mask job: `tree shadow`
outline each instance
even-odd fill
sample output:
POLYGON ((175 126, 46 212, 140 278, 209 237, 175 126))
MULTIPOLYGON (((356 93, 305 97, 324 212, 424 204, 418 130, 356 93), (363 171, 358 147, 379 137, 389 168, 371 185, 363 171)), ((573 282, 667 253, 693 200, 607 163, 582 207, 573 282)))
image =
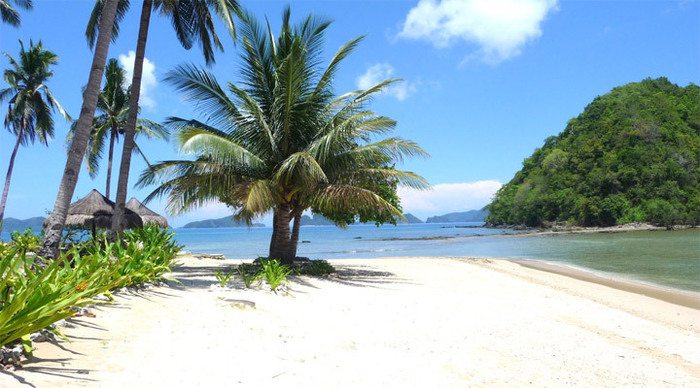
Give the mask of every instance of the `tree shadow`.
POLYGON ((415 284, 397 276, 391 272, 377 270, 365 265, 336 265, 336 272, 330 275, 321 277, 314 277, 317 279, 354 287, 360 287, 383 288, 387 285, 392 284, 415 284))
POLYGON ((25 378, 16 374, 11 371, 5 370, 0 369, 0 373, 3 374, 7 375, 15 379, 19 384, 27 386, 34 388, 36 388, 36 385, 35 385, 30 382, 25 378))
POLYGON ((21 370, 33 373, 44 374, 53 376, 62 377, 68 379, 75 380, 79 380, 89 382, 97 382, 97 380, 85 377, 79 376, 89 374, 92 370, 84 369, 78 369, 59 367, 31 366, 23 366, 21 370))

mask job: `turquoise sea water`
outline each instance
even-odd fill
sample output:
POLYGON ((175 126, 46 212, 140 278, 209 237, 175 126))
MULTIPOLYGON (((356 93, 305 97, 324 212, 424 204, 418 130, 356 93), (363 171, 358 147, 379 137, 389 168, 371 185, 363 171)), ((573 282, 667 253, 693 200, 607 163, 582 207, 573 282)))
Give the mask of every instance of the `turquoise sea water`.
MULTIPOLYGON (((346 229, 340 229, 333 226, 302 226, 300 238, 299 255, 316 259, 367 258, 393 256, 429 256, 514 258, 540 260, 568 265, 674 288, 700 292, 700 230, 581 234, 538 236, 514 236, 513 230, 481 228, 476 224, 417 224, 393 226, 353 225, 346 229)), ((202 253, 221 253, 232 259, 258 257, 266 254, 271 233, 271 227, 250 228, 176 229, 176 238, 188 251, 202 253)))
MULTIPOLYGON (((457 224, 417 224, 393 226, 355 225, 343 230, 333 226, 306 226, 301 228, 300 241, 308 241, 299 245, 299 255, 315 259, 370 258, 392 256, 433 256, 510 258, 540 260, 578 267, 602 273, 684 290, 700 291, 700 229, 673 231, 653 231, 535 236, 517 236, 513 230, 483 228, 477 223, 457 224)), ((200 253, 221 253, 230 259, 251 258, 266 255, 271 234, 271 227, 247 228, 175 229, 176 239, 188 251, 200 253)), ((4 232, 0 238, 9 240, 9 233, 4 232)))

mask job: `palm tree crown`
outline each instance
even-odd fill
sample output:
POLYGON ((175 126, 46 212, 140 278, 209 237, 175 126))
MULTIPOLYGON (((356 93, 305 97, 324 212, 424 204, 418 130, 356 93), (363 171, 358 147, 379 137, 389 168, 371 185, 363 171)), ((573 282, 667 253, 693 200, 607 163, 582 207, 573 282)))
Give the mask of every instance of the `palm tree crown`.
POLYGON ((12 3, 16 4, 17 7, 27 10, 31 10, 33 6, 32 0, 0 0, 0 18, 2 21, 15 27, 19 26, 21 22, 21 19, 18 11, 13 7, 12 3))
POLYGON ((395 128, 395 120, 371 112, 366 106, 372 96, 398 80, 387 80, 367 90, 358 90, 336 97, 331 84, 340 64, 362 39, 353 39, 341 47, 325 68, 320 67, 324 32, 331 23, 309 16, 296 26, 290 25, 290 10, 284 11, 280 36, 275 38, 269 26, 263 28, 250 14, 243 14, 241 32, 244 51, 240 86, 228 82, 228 94, 209 72, 190 65, 180 65, 165 78, 197 105, 204 117, 204 121, 174 117, 167 120, 177 131, 181 151, 195 155, 195 160, 177 160, 161 162, 143 173, 139 183, 143 186, 160 181, 160 185, 147 199, 166 194, 170 212, 179 213, 213 200, 221 201, 235 208, 237 217, 248 221, 273 209, 274 225, 270 256, 287 260, 294 258, 298 236, 298 222, 302 212, 309 208, 330 218, 341 226, 359 217, 364 221, 392 222, 402 215, 395 192, 397 183, 420 189, 428 186, 425 180, 416 174, 395 169, 393 165, 407 156, 426 154, 416 143, 395 137, 376 139, 395 128), (289 231, 289 220, 295 220, 294 230, 289 231))
POLYGON ((0 102, 9 99, 8 108, 4 124, 12 133, 21 138, 22 144, 32 143, 37 139, 46 146, 54 132, 53 109, 58 110, 61 115, 69 120, 69 116, 54 97, 46 83, 54 75, 50 68, 58 62, 58 56, 52 52, 45 49, 40 41, 36 44, 30 41, 29 50, 25 49, 24 45, 20 40, 20 47, 19 60, 16 60, 8 54, 4 54, 12 66, 4 71, 4 79, 8 86, 7 88, 0 90, 0 102))
POLYGON ((29 50, 25 49, 24 44, 20 41, 19 61, 6 53, 5 54, 10 63, 10 68, 4 71, 4 79, 8 86, 0 91, 0 101, 9 100, 8 107, 4 123, 7 129, 16 136, 16 141, 10 157, 3 191, 0 197, 0 227, 3 220, 14 164, 20 145, 26 145, 37 140, 44 145, 48 145, 48 140, 53 137, 54 129, 54 122, 52 114, 56 109, 67 120, 71 119, 54 97, 47 85, 48 81, 52 76, 51 66, 58 64, 58 56, 52 52, 45 49, 40 41, 37 45, 30 41, 29 50))
MULTIPOLYGON (((186 49, 191 49, 196 41, 200 46, 207 63, 214 63, 214 48, 223 51, 223 46, 216 32, 212 10, 225 25, 231 36, 235 39, 236 33, 233 16, 238 7, 238 2, 234 0, 153 0, 154 9, 170 20, 177 37, 182 46, 186 49)), ((104 0, 97 0, 90 17, 86 30, 86 35, 90 48, 94 45, 97 35, 99 22, 104 5, 104 0)), ((131 0, 119 0, 115 21, 112 33, 112 41, 118 37, 120 22, 129 10, 131 0)))
MULTIPOLYGON (((115 144, 124 133, 124 128, 127 119, 129 106, 128 102, 130 91, 126 84, 126 73, 116 59, 110 59, 105 69, 105 84, 99 95, 96 111, 85 157, 87 169, 93 179, 96 176, 104 153, 105 145, 108 145, 108 153, 107 184, 105 192, 105 196, 109 198, 110 194, 112 165, 115 144)), ((136 136, 144 136, 150 139, 168 139, 169 133, 167 128, 155 122, 145 119, 138 119, 136 130, 136 136)), ((68 134, 68 141, 71 142, 75 129, 74 124, 68 134)), ((140 153, 146 159, 140 148, 136 144, 135 151, 140 153)))

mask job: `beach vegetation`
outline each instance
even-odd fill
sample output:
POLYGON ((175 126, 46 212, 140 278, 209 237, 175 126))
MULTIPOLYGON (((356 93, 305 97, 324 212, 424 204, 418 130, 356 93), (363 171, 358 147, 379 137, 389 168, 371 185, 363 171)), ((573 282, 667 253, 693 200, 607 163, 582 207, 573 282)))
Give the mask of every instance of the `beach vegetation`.
POLYGON ((311 260, 307 262, 295 262, 293 269, 294 273, 300 275, 317 276, 323 276, 328 275, 336 271, 334 267, 326 260, 311 260))
POLYGON ((217 271, 213 273, 215 277, 219 283, 220 287, 224 288, 224 286, 225 288, 235 273, 232 271, 217 271))
POLYGON ((103 6, 98 23, 98 31, 97 38, 92 47, 94 51, 87 84, 82 94, 83 100, 72 140, 68 149, 66 162, 52 211, 46 221, 46 226, 40 254, 47 258, 54 258, 58 256, 69 205, 73 196, 87 145, 98 100, 101 86, 101 81, 116 19, 120 19, 124 16, 124 12, 118 13, 118 8, 128 3, 123 1, 110 1, 100 0, 103 6))
MULTIPOLYGON (((234 17, 238 7, 237 0, 206 0, 202 1, 186 0, 175 1, 159 0, 144 0, 141 4, 141 11, 134 56, 133 77, 131 83, 132 87, 128 103, 128 110, 124 127, 123 143, 115 202, 116 204, 112 222, 111 232, 114 237, 122 232, 125 205, 126 201, 129 175, 132 154, 135 148, 135 139, 142 79, 146 48, 149 36, 149 27, 153 12, 170 20, 177 39, 184 49, 188 50, 198 43, 207 64, 214 63, 214 50, 223 51, 223 45, 218 36, 214 21, 216 17, 222 22, 234 40, 236 36, 234 17)), ((96 1, 86 30, 86 34, 89 44, 93 45, 104 6, 104 1, 96 1)), ((128 1, 120 1, 119 16, 125 14, 131 5, 128 1)), ((122 17, 118 17, 113 27, 113 36, 117 36, 122 17)))
MULTIPOLYGON (((127 86, 126 71, 122 68, 117 60, 113 58, 108 61, 105 71, 105 83, 100 93, 96 110, 96 115, 93 121, 85 158, 86 166, 91 178, 96 178, 100 165, 107 146, 106 156, 107 160, 106 174, 105 197, 110 198, 113 159, 116 144, 124 134, 124 130, 128 113, 128 105, 130 90, 127 86)), ((153 121, 142 118, 138 118, 135 137, 144 137, 148 139, 158 139, 167 140, 169 135, 167 128, 153 121)), ((148 165, 149 163, 147 157, 135 141, 133 151, 141 156, 148 165)), ((69 131, 67 140, 70 143, 76 128, 75 122, 69 131)))
POLYGON ((16 341, 29 334, 47 327, 59 320, 72 316, 78 307, 95 303, 93 298, 101 294, 109 294, 110 290, 158 281, 175 265, 174 259, 180 248, 173 240, 173 232, 165 231, 152 226, 125 232, 122 241, 113 243, 92 240, 74 246, 63 252, 54 260, 28 256, 29 245, 35 250, 39 238, 35 236, 30 240, 27 232, 15 235, 21 237, 3 245, 0 251, 0 346, 16 341))
POLYGON ((5 23, 10 25, 14 27, 19 27, 21 23, 21 18, 17 8, 20 8, 26 10, 30 10, 33 8, 33 4, 32 0, 0 0, 0 19, 5 23))
POLYGON ((665 78, 643 80, 615 88, 609 93, 594 99, 578 117, 571 119, 563 132, 545 140, 544 145, 524 160, 522 169, 498 191, 488 208, 490 213, 486 220, 490 225, 517 225, 540 226, 552 223, 565 223, 584 226, 609 226, 633 222, 644 222, 667 227, 680 224, 700 225, 700 87, 693 84, 681 88, 665 78))
POLYGON ((4 183, 4 188, 0 197, 0 227, 1 227, 16 157, 20 147, 38 142, 47 146, 54 133, 54 125, 53 112, 57 111, 64 119, 71 121, 70 117, 62 107, 47 85, 54 75, 52 68, 58 63, 58 56, 44 47, 41 41, 36 44, 31 40, 28 48, 20 41, 20 51, 17 59, 4 52, 10 64, 9 68, 4 71, 3 77, 7 87, 0 89, 0 102, 8 101, 4 125, 14 136, 16 140, 11 154, 4 183))
POLYGON ((279 260, 273 259, 260 260, 260 275, 269 285, 272 291, 276 291, 282 284, 286 283, 288 275, 293 271, 288 267, 282 264, 279 260))
POLYGON ((249 222, 269 212, 273 213, 273 230, 268 256, 290 266, 296 257, 302 213, 309 209, 330 219, 341 227, 358 220, 367 222, 394 223, 403 215, 396 191, 398 184, 418 189, 428 188, 428 184, 420 175, 394 167, 407 157, 428 155, 417 143, 397 137, 383 137, 395 128, 396 121, 367 109, 371 98, 400 80, 394 79, 385 80, 367 89, 336 95, 333 85, 341 64, 359 45, 363 38, 354 38, 339 48, 326 67, 321 66, 324 35, 331 22, 310 15, 294 26, 291 21, 291 13, 288 7, 283 13, 281 29, 276 36, 268 26, 246 12, 241 13, 242 62, 241 81, 222 86, 211 72, 194 65, 183 64, 167 74, 166 80, 192 102, 204 119, 172 117, 166 121, 176 132, 180 150, 195 159, 162 161, 143 171, 138 186, 158 185, 146 200, 166 196, 170 213, 181 213, 213 201, 220 201, 235 209, 235 219, 249 222))
POLYGON ((238 275, 243 281, 246 288, 250 289, 257 280, 258 282, 260 278, 259 265, 255 264, 243 263, 237 266, 236 271, 238 275))
POLYGON ((17 250, 18 254, 24 256, 28 253, 36 253, 40 247, 40 237, 35 234, 31 229, 27 229, 23 232, 15 231, 11 232, 11 245, 17 250))

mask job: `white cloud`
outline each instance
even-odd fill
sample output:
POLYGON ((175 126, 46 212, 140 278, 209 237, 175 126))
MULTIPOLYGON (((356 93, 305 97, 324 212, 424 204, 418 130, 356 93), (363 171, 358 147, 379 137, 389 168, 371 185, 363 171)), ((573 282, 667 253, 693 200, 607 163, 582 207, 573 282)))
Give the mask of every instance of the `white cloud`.
MULTIPOLYGON (((387 63, 379 63, 369 67, 365 73, 359 76, 356 80, 357 87, 361 89, 367 89, 374 86, 380 82, 393 77, 394 71, 393 66, 387 63)), ((416 84, 404 81, 389 86, 384 92, 394 97, 399 101, 403 101, 416 91, 416 84)))
POLYGON ((500 182, 491 180, 483 180, 481 181, 458 183, 446 183, 433 185, 431 190, 425 191, 418 190, 402 187, 398 187, 398 192, 404 212, 413 214, 419 217, 425 217, 452 212, 479 209, 488 204, 497 190, 503 185, 500 182))
MULTIPOLYGON (((155 109, 156 103, 152 95, 153 90, 157 87, 157 80, 155 74, 155 65, 148 58, 144 58, 140 92, 139 105, 151 109, 155 109)), ((135 57, 135 51, 129 51, 127 55, 121 54, 118 59, 122 67, 126 70, 127 76, 127 83, 130 84, 133 76, 133 72, 135 57)))
POLYGON ((420 0, 418 4, 409 11, 398 37, 427 40, 440 48, 449 46, 460 40, 479 46, 476 56, 489 63, 497 63, 518 55, 526 43, 541 36, 541 24, 549 13, 557 9, 558 0, 420 0))

